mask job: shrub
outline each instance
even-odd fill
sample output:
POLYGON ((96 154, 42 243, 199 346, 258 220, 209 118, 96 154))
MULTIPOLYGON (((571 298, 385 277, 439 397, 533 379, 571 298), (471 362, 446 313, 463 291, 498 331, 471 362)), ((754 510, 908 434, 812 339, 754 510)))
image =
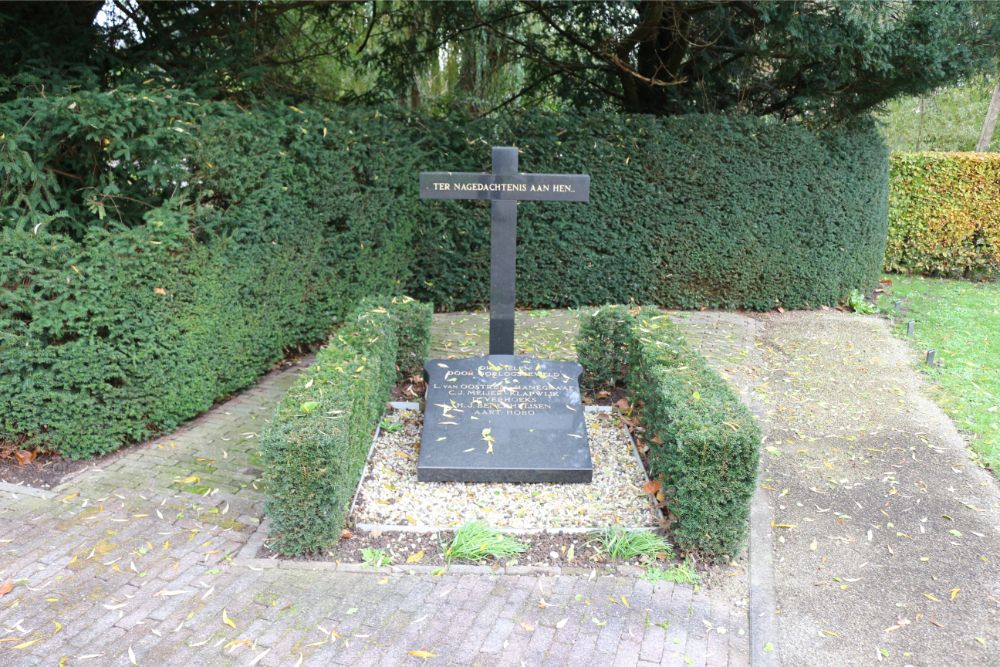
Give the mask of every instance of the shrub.
POLYGON ((630 309, 620 306, 607 306, 583 318, 578 346, 579 359, 585 370, 585 383, 593 386, 601 383, 624 382, 641 408, 640 417, 644 426, 651 475, 661 480, 669 509, 676 519, 672 536, 684 550, 699 550, 710 556, 735 556, 745 543, 751 496, 755 484, 761 437, 753 418, 724 380, 687 344, 678 328, 654 308, 630 309), (627 360, 625 367, 620 364, 623 354, 627 360))
MULTIPOLYGON (((526 170, 591 173, 592 203, 534 202, 521 208, 519 257, 519 304, 544 307, 638 300, 674 306, 800 307, 835 302, 851 290, 874 284, 884 253, 886 173, 884 147, 871 126, 815 131, 758 119, 711 116, 659 118, 598 113, 534 114, 473 121, 425 118, 390 109, 338 108, 325 112, 267 103, 247 109, 152 85, 19 98, 0 102, 0 444, 52 450, 74 458, 93 456, 174 427, 259 377, 290 347, 317 341, 365 295, 407 292, 452 308, 484 304, 488 294, 488 225, 484 202, 419 201, 416 175, 421 169, 488 170, 488 143, 518 143, 526 170)), ((403 367, 419 374, 419 349, 403 367)))
MULTIPOLYGON (((887 151, 874 126, 816 130, 754 118, 690 115, 660 118, 599 112, 550 114, 533 112, 520 116, 477 121, 462 128, 442 121, 429 127, 423 138, 422 170, 490 171, 488 144, 519 146, 522 171, 591 174, 590 203, 530 202, 518 208, 517 302, 524 307, 555 307, 636 302, 683 308, 719 307, 767 310, 779 306, 798 308, 834 305, 853 288, 866 289, 876 286, 884 255, 887 218, 887 151)), ((423 201, 420 224, 416 228, 417 256, 432 259, 415 265, 412 295, 450 309, 480 306, 488 300, 489 219, 484 201, 423 201)))
POLYGON ((425 348, 429 337, 429 318, 431 307, 405 298, 364 300, 317 354, 316 362, 300 376, 276 409, 275 417, 261 435, 267 498, 265 510, 271 522, 272 550, 289 556, 319 550, 332 544, 339 536, 366 458, 373 432, 399 373, 397 368, 413 363, 412 355, 425 348), (403 335, 413 337, 401 343, 403 335))
POLYGON ((890 174, 890 220, 884 269, 891 271, 950 277, 995 276, 1000 273, 1000 153, 901 153, 892 155, 890 174))
POLYGON ((250 384, 293 346, 325 339, 334 324, 365 294, 398 292, 407 281, 412 227, 418 202, 415 186, 381 174, 417 172, 414 149, 398 141, 399 124, 371 111, 340 110, 332 117, 271 104, 243 112, 232 104, 196 101, 183 92, 126 89, 17 100, 0 104, 0 400, 0 440, 53 450, 73 458, 90 457, 169 429, 211 406, 216 400, 250 384))

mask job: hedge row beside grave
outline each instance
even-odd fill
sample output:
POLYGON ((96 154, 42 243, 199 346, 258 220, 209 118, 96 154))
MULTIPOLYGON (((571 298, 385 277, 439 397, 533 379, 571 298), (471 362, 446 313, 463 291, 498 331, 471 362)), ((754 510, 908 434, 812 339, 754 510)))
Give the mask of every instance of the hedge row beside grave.
POLYGON ((890 213, 885 270, 939 276, 972 278, 1000 275, 1000 153, 931 153, 894 153, 890 165, 890 213))
POLYGON ((419 373, 430 349, 431 306, 402 298, 365 300, 318 353, 315 362, 297 381, 279 405, 274 418, 261 437, 267 498, 265 510, 270 520, 271 549, 284 555, 296 555, 317 551, 334 543, 339 537, 371 443, 373 433, 396 379, 419 373))
POLYGON ((228 103, 200 100, 183 91, 137 87, 101 92, 15 97, 0 106, 0 449, 45 447, 75 458, 96 455, 171 428, 253 381, 291 346, 320 339, 365 294, 406 292, 449 309, 485 303, 488 291, 488 219, 485 202, 420 202, 416 177, 420 170, 489 170, 490 144, 517 144, 524 171, 591 173, 592 204, 570 206, 538 201, 521 208, 518 297, 523 306, 552 306, 639 300, 677 306, 721 305, 762 308, 830 303, 875 279, 883 257, 886 155, 876 133, 868 127, 819 131, 753 119, 701 116, 661 119, 610 114, 540 114, 479 120, 421 118, 401 111, 339 108, 326 112, 271 104, 242 109, 228 103))
POLYGON ((606 306, 584 318, 577 347, 579 359, 585 370, 584 383, 596 387, 625 383, 634 402, 639 406, 651 476, 661 481, 669 512, 676 518, 672 536, 684 550, 697 550, 712 557, 735 556, 745 544, 751 499, 756 477, 762 435, 751 415, 726 382, 685 341, 679 329, 655 308, 629 309, 622 306, 606 306))
MULTIPOLYGON (((590 203, 569 206, 556 202, 531 202, 518 207, 517 298, 522 306, 544 307, 643 302, 673 307, 804 308, 834 304, 848 292, 876 285, 884 256, 887 215, 887 151, 874 126, 817 130, 755 118, 695 115, 661 118, 603 113, 529 114, 457 126, 443 121, 430 124, 423 138, 423 170, 490 171, 490 144, 519 146, 521 172, 591 174, 590 203)), ((483 305, 488 299, 489 216, 486 202, 438 201, 424 203, 425 216, 416 229, 418 262, 411 294, 449 309, 483 305)))
POLYGON ((414 179, 419 167, 413 147, 399 140, 400 124, 370 110, 338 111, 335 117, 275 105, 244 111, 230 104, 198 101, 181 91, 124 90, 16 99, 0 107, 0 448, 44 447, 74 458, 93 456, 167 430, 211 406, 217 399, 248 385, 297 344, 321 340, 364 294, 398 293, 408 281, 413 226, 420 203, 401 175, 414 179))

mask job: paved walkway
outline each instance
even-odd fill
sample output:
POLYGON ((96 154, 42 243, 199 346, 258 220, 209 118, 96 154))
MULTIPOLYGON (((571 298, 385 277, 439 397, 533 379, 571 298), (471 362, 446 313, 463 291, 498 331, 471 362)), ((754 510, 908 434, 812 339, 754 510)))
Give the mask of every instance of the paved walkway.
MULTIPOLYGON (((87 470, 49 495, 0 495, 0 581, 15 580, 14 590, 0 597, 0 665, 120 665, 473 664, 617 664, 738 665, 747 663, 746 614, 685 587, 621 577, 366 574, 319 569, 313 564, 248 561, 235 557, 258 525, 262 498, 255 484, 256 435, 296 370, 267 376, 258 386, 211 411, 173 435, 130 450, 102 470, 87 470)), ((959 433, 927 396, 913 365, 918 359, 875 318, 817 312, 749 317, 731 313, 683 313, 679 320, 712 362, 738 386, 761 420, 767 437, 755 513, 752 563, 753 654, 758 662, 787 664, 981 665, 1000 656, 1000 493, 995 479, 969 462, 959 433)), ((572 325, 552 326, 552 349, 561 349, 556 329, 572 325)))
POLYGON ((951 421, 930 399, 914 366, 921 361, 915 352, 891 334, 884 319, 818 311, 748 317, 731 313, 684 313, 679 320, 722 372, 742 390, 764 427, 766 437, 751 546, 751 603, 754 664, 808 665, 821 660, 830 665, 1000 665, 1000 492, 996 478, 970 461, 966 447, 951 421))
POLYGON ((0 491, 0 583, 13 579, 15 588, 0 598, 0 665, 305 665, 479 664, 484 665, 746 665, 748 649, 745 612, 683 586, 626 577, 512 576, 473 574, 420 575, 337 572, 308 563, 245 560, 237 555, 256 528, 262 512, 262 494, 256 487, 256 435, 298 370, 272 373, 254 388, 213 409, 174 434, 130 450, 100 470, 88 469, 50 493, 27 495, 0 491))

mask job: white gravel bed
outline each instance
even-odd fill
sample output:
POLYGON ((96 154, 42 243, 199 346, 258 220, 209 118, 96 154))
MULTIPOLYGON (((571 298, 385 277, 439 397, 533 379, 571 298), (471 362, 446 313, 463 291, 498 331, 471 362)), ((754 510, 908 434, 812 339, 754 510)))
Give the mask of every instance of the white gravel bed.
POLYGON ((635 528, 655 526, 655 516, 650 497, 641 488, 647 478, 627 434, 619 421, 608 413, 586 413, 586 419, 594 470, 593 480, 590 484, 431 483, 417 481, 417 462, 422 420, 420 412, 393 409, 388 412, 382 424, 401 424, 402 428, 393 431, 383 428, 373 448, 351 517, 358 528, 371 528, 433 531, 452 528, 472 520, 483 520, 493 527, 517 531, 592 529, 613 525, 635 528))

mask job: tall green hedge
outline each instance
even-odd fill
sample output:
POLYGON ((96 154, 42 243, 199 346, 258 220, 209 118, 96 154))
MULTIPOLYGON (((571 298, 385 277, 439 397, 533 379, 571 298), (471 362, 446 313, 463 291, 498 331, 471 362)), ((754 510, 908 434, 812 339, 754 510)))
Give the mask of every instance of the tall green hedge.
POLYGON ((970 278, 1000 276, 1000 154, 960 152, 893 153, 890 172, 890 215, 885 267, 887 271, 970 278))
POLYGON ((756 477, 762 435, 751 415, 724 380, 708 366, 703 357, 689 347, 679 329, 655 308, 629 309, 622 306, 606 306, 584 317, 577 346, 580 362, 585 370, 584 382, 594 387, 626 383, 634 400, 640 407, 640 418, 644 427, 651 475, 661 480, 667 499, 667 508, 677 520, 671 532, 680 546, 687 550, 696 549, 709 556, 735 556, 745 545, 751 499, 756 477))
MULTIPOLYGON (((490 144, 518 145, 521 171, 591 174, 591 203, 528 202, 519 206, 517 299, 523 306, 544 307, 635 301, 674 307, 803 308, 835 303, 852 289, 876 285, 884 254, 887 212, 887 150, 873 125, 816 131, 794 124, 780 124, 757 118, 694 115, 662 118, 608 114, 532 114, 457 127, 444 123, 430 126, 423 139, 422 168, 433 170, 489 170, 490 144)), ((485 202, 425 201, 425 216, 416 230, 418 262, 411 294, 449 309, 480 305, 488 299, 489 214, 485 202)))
POLYGON ((410 375, 423 366, 429 350, 432 307, 405 298, 364 300, 318 354, 315 362, 295 383, 278 407, 274 418, 260 437, 265 464, 266 512, 270 520, 271 548, 284 555, 297 555, 322 549, 338 540, 356 486, 359 480, 374 430, 396 377, 410 375))
POLYGON ((0 108, 0 446, 45 447, 74 458, 91 456, 168 429, 210 407, 218 398, 250 384, 292 345, 324 339, 337 319, 365 294, 399 292, 407 282, 417 201, 406 184, 385 174, 417 172, 413 148, 399 143, 399 124, 374 111, 341 111, 332 117, 275 105, 245 111, 228 104, 199 102, 176 92, 124 90, 16 100, 0 108))
POLYGON ((818 131, 751 118, 691 116, 664 119, 610 114, 538 114, 473 121, 423 118, 392 110, 337 108, 326 111, 266 104, 244 109, 229 103, 200 100, 183 91, 135 87, 117 90, 15 98, 0 105, 0 449, 40 446, 73 457, 92 456, 170 428, 252 381, 292 346, 321 338, 365 294, 405 292, 448 309, 483 304, 487 299, 489 215, 485 202, 419 201, 417 187, 419 170, 488 170, 491 144, 517 144, 523 171, 591 173, 591 203, 530 202, 521 207, 518 299, 523 306, 550 306, 642 301, 674 306, 799 307, 828 303, 877 279, 885 235, 885 149, 872 127, 818 131))

